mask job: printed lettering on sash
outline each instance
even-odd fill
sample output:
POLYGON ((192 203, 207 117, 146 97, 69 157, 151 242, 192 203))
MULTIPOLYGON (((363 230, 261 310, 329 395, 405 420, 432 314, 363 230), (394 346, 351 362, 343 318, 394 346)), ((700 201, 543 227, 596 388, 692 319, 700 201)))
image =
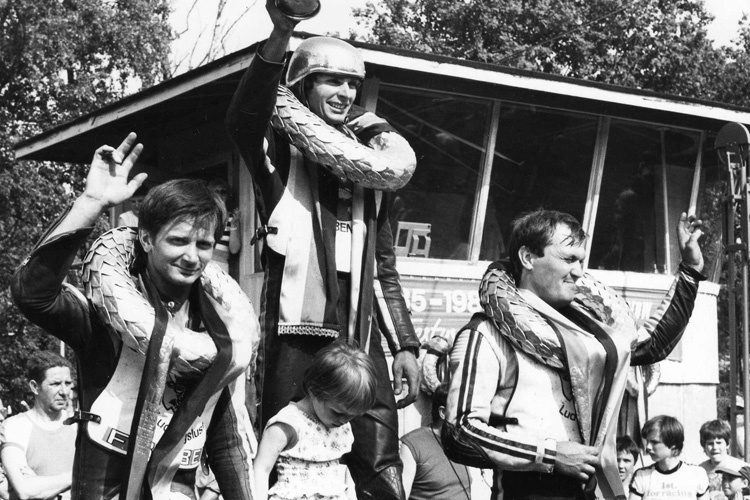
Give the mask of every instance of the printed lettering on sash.
POLYGON ((564 418, 575 422, 577 419, 570 379, 566 376, 560 373, 560 378, 563 398, 561 398, 560 405, 558 411, 559 414, 564 418))
POLYGON ((335 242, 335 249, 336 267, 339 272, 351 272, 351 262, 352 230, 352 190, 350 186, 339 186, 339 193, 335 242))

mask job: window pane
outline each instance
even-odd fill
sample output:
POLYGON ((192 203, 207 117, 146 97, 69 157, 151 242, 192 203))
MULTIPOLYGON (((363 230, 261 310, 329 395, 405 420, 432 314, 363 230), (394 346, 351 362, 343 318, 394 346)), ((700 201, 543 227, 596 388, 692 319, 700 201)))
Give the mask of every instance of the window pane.
POLYGON ((724 258, 723 249, 723 222, 725 215, 725 207, 726 181, 728 176, 727 167, 720 162, 717 152, 714 147, 716 137, 712 134, 707 137, 704 146, 702 160, 702 174, 698 197, 698 206, 696 212, 703 222, 702 228, 704 235, 700 243, 705 262, 703 273, 711 280, 718 283, 724 258))
POLYGON ((603 269, 655 273, 672 273, 680 260, 674 229, 681 212, 688 210, 700 133, 662 128, 651 125, 620 121, 613 121, 611 125, 589 267, 603 269), (667 269, 668 258, 671 266, 667 269))
POLYGON ((518 214, 537 208, 553 209, 569 213, 582 221, 586 201, 596 139, 598 119, 594 117, 530 106, 502 103, 499 126, 480 256, 481 260, 494 260, 505 254, 510 232, 510 223, 518 214))
POLYGON ((418 166, 412 179, 394 198, 391 215, 397 254, 443 259, 467 259, 469 234, 489 112, 489 102, 455 96, 383 86, 379 92, 377 109, 379 114, 388 120, 410 143, 417 154, 418 166))

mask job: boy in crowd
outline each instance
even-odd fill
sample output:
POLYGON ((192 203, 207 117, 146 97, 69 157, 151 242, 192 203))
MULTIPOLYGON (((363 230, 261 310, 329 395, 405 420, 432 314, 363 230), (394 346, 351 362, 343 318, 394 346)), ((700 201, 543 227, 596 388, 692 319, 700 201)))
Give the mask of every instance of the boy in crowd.
POLYGON ((637 460, 640 454, 640 449, 637 444, 629 435, 619 436, 616 440, 616 445, 618 472, 623 485, 624 490, 628 492, 637 460))
POLYGON ((673 500, 708 500, 708 478, 705 472, 701 467, 684 463, 680 458, 684 441, 684 428, 678 420, 670 416, 660 415, 649 420, 643 427, 641 434, 644 438, 646 451, 655 464, 637 470, 630 485, 630 500, 649 500, 668 497, 673 500))
POLYGON ((720 420, 712 420, 704 423, 700 429, 700 442, 705 454, 710 458, 699 465, 707 472, 709 480, 709 493, 711 500, 724 500, 724 495, 722 492, 722 480, 721 475, 717 470, 718 465, 728 456, 731 439, 731 429, 727 422, 720 420))
POLYGON ((716 468, 716 472, 720 474, 722 478, 721 481, 723 494, 730 500, 743 500, 749 498, 748 493, 748 487, 750 483, 750 464, 733 457, 729 456, 724 458, 716 468))

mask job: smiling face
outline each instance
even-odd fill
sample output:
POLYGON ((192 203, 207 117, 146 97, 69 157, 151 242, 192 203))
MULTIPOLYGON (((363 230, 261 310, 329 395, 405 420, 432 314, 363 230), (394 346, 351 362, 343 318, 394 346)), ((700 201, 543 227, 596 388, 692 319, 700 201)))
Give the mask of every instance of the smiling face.
POLYGON ((714 438, 706 441, 703 449, 705 453, 709 458, 711 462, 715 465, 719 464, 724 457, 728 455, 728 444, 724 438, 714 438))
POLYGON ((519 256, 522 268, 519 288, 529 290, 555 308, 565 307, 572 302, 577 291, 575 283, 583 274, 582 263, 585 257, 585 249, 584 244, 571 244, 571 230, 566 224, 558 224, 549 244, 545 248, 542 256, 534 254, 528 247, 522 247, 519 251, 519 256))
POLYGON ((194 219, 188 220, 179 220, 165 226, 154 236, 146 231, 140 231, 140 239, 144 250, 148 255, 147 267, 151 278, 161 293, 173 299, 185 298, 189 292, 191 286, 200 276, 212 257, 215 241, 213 224, 199 225, 194 219))
POLYGON ((334 126, 343 124, 355 99, 360 82, 357 78, 324 73, 311 75, 312 85, 305 93, 309 109, 316 115, 323 119, 328 124, 334 126))
POLYGON ((33 380, 29 382, 32 390, 35 395, 35 407, 37 407, 49 415, 58 414, 66 408, 71 392, 73 383, 69 367, 53 367, 46 370, 44 379, 40 384, 33 380))

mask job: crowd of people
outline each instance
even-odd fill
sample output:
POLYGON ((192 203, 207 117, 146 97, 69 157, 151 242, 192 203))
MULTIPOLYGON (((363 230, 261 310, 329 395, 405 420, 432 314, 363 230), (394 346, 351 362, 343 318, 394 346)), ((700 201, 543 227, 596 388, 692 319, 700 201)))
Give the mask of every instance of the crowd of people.
POLYGON ((682 263, 660 309, 641 327, 634 322, 622 297, 583 273, 586 235, 577 219, 567 214, 539 208, 514 220, 506 260, 492 264, 479 285, 482 308, 455 337, 445 381, 433 393, 430 425, 399 437, 397 410, 415 402, 420 386, 419 347, 396 269, 389 213, 390 193, 408 183, 417 162, 407 142, 385 120, 353 104, 366 71, 359 51, 341 40, 317 36, 303 41, 287 61, 287 47, 299 18, 270 0, 265 4, 274 28, 241 79, 227 114, 228 133, 252 175, 260 224, 252 242, 261 246, 264 281, 260 304, 252 304, 229 274, 226 259, 240 251, 240 216, 227 213, 227 183, 178 178, 152 187, 123 224, 98 238, 84 262, 84 292, 64 282, 72 262, 102 214, 142 193, 147 174, 129 175, 144 148, 131 132, 118 147, 102 146, 94 154, 83 192, 49 230, 15 274, 11 290, 17 306, 32 321, 67 344, 76 355, 78 407, 67 412, 72 367, 59 356, 30 364, 29 384, 36 401, 30 410, 5 421, 0 450, 11 498, 136 499, 341 499, 472 498, 472 468, 494 470, 493 499, 699 498, 719 489, 734 500, 748 485, 750 466, 725 457, 729 439, 721 423, 704 426, 700 440, 710 460, 696 467, 680 461, 684 432, 678 420, 662 415, 646 422, 641 433, 652 465, 631 472, 642 460, 638 443, 616 434, 618 409, 624 393, 628 366, 662 361, 680 341, 691 314, 702 274, 701 221, 683 213, 676 226, 682 263), (392 352, 390 368, 383 350, 383 336, 392 352))

